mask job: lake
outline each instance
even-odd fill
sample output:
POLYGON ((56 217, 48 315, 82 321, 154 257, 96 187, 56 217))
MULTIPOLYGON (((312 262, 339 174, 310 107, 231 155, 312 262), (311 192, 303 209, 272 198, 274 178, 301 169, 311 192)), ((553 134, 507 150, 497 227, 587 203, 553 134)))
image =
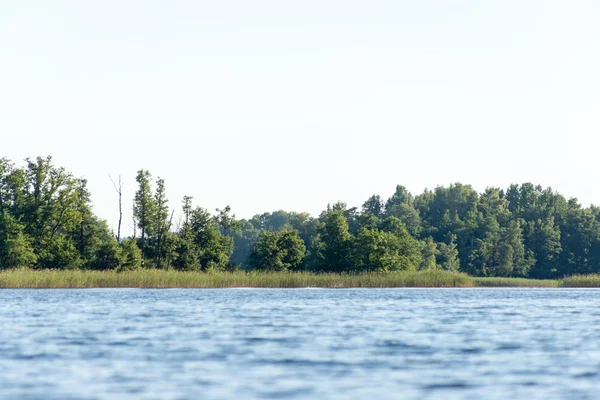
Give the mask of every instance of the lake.
POLYGON ((13 399, 334 399, 536 399, 595 399, 600 391, 600 290, 576 289, 183 289, 114 289, 56 290, 0 290, 0 398, 13 399))

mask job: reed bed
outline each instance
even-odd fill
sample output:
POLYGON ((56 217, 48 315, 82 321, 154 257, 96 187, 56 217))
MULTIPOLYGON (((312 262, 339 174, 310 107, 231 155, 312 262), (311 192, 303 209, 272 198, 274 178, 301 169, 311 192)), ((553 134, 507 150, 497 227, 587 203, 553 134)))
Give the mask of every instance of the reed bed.
POLYGON ((561 287, 570 288, 593 288, 600 287, 600 274, 593 274, 591 275, 575 275, 568 277, 563 278, 561 281, 561 287))
POLYGON ((406 271, 383 273, 342 274, 326 273, 320 274, 305 272, 262 272, 258 271, 244 272, 183 272, 172 270, 162 270, 144 269, 122 272, 108 271, 52 270, 13 269, 0 272, 0 288, 227 288, 244 287, 267 288, 390 288, 413 287, 451 288, 488 287, 576 288, 600 287, 600 275, 577 275, 558 280, 540 280, 520 278, 472 277, 465 274, 439 270, 417 271, 406 271))
POLYGON ((304 272, 291 273, 271 272, 182 272, 171 270, 140 270, 121 272, 109 271, 53 270, 39 270, 17 269, 0 272, 0 288, 222 288, 245 287, 268 288, 304 288, 308 287, 329 288, 383 288, 406 287, 474 287, 474 279, 465 274, 437 270, 429 271, 406 271, 386 273, 340 274, 323 273, 319 274, 304 272))
POLYGON ((559 286, 560 282, 556 280, 544 280, 521 278, 486 277, 481 278, 474 278, 475 285, 478 287, 519 287, 542 288, 554 288, 559 286))

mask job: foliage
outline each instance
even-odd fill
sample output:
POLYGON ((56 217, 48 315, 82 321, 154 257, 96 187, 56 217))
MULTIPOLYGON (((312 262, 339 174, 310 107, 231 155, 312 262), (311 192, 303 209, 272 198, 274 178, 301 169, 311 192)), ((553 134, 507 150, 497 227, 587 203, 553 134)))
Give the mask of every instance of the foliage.
POLYGON ((421 258, 416 240, 407 235, 403 237, 399 237, 392 233, 375 229, 363 229, 356 238, 355 251, 355 270, 360 271, 376 271, 383 272, 409 270, 416 270, 421 258))
POLYGON ((38 258, 34 251, 31 238, 24 233, 24 226, 20 224, 9 215, 5 214, 0 221, 0 266, 4 268, 33 267, 36 263, 38 258))
POLYGON ((284 229, 275 232, 267 231, 262 231, 257 242, 253 246, 252 252, 250 256, 250 265, 252 269, 275 271, 286 271, 295 269, 302 263, 306 250, 304 243, 299 236, 297 231, 284 229))
POLYGON ((324 273, 357 273, 371 271, 425 270, 430 271, 460 271, 479 277, 558 279, 566 276, 600 274, 600 207, 584 207, 574 198, 568 199, 551 189, 527 183, 511 185, 506 189, 490 187, 479 193, 469 185, 456 183, 413 195, 400 184, 387 200, 379 195, 372 195, 359 207, 350 207, 344 202, 331 203, 316 219, 308 214, 280 210, 256 215, 248 219, 237 219, 229 205, 212 213, 203 208, 193 206, 191 196, 184 197, 179 215, 170 209, 165 180, 159 178, 154 181, 150 172, 141 168, 136 176, 137 187, 133 201, 134 237, 117 242, 104 221, 95 216, 87 181, 53 164, 52 157, 38 157, 18 166, 6 158, 0 159, 0 269, 21 268, 71 270, 126 270, 144 268, 187 271, 221 271, 237 269, 302 270, 324 273))
POLYGON ((121 248, 118 243, 114 238, 112 238, 101 244, 95 256, 90 265, 90 269, 97 270, 115 270, 121 268, 122 258, 122 253, 121 248))
POLYGON ((353 251, 352 246, 354 238, 350 233, 348 222, 342 210, 334 210, 324 213, 321 217, 322 223, 318 231, 318 235, 315 241, 312 245, 312 257, 311 268, 317 271, 338 272, 336 273, 345 272, 353 270, 353 251))
POLYGON ((233 252, 234 239, 224 234, 219 230, 218 219, 213 217, 207 210, 198 207, 191 212, 190 220, 187 232, 180 232, 180 237, 182 234, 189 235, 192 245, 188 246, 189 251, 195 252, 194 257, 198 257, 199 268, 203 270, 211 269, 214 270, 223 270, 228 268, 231 255, 233 252))
POLYGON ((142 267, 142 251, 138 246, 136 241, 131 239, 127 239, 122 242, 121 247, 121 251, 120 262, 118 270, 120 271, 129 270, 134 270, 142 267))
POLYGON ((460 268, 460 261, 458 256, 458 252, 456 244, 456 235, 450 235, 450 240, 448 244, 444 243, 445 242, 438 243, 437 256, 437 265, 442 269, 449 271, 458 271, 460 268))
POLYGON ((424 270, 437 269, 437 257, 439 253, 438 247, 431 237, 424 240, 426 241, 421 242, 421 246, 422 260, 420 264, 419 269, 424 270))
POLYGON ((185 231, 180 233, 180 234, 175 241, 175 252, 177 255, 173 263, 174 268, 181 271, 196 271, 201 269, 200 260, 200 250, 194 241, 194 238, 190 231, 185 231))
POLYGON ((135 195, 133 207, 133 214, 136 225, 141 231, 140 246, 142 253, 142 265, 144 265, 145 260, 145 256, 147 252, 146 245, 146 241, 147 235, 152 236, 152 230, 155 226, 153 219, 155 212, 156 205, 155 200, 152 195, 151 184, 151 175, 149 171, 143 169, 138 171, 136 178, 136 182, 138 183, 138 189, 135 195))

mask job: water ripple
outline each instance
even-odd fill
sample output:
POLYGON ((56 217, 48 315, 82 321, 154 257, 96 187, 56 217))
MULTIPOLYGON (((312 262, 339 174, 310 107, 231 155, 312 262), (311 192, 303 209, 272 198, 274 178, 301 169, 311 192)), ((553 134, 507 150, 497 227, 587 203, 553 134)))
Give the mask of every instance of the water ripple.
POLYGON ((234 398, 319 399, 482 399, 524 398, 529 399, 593 399, 600 390, 600 323, 599 290, 432 289, 268 290, 145 290, 107 289, 99 290, 0 290, 0 399, 230 399, 234 398))

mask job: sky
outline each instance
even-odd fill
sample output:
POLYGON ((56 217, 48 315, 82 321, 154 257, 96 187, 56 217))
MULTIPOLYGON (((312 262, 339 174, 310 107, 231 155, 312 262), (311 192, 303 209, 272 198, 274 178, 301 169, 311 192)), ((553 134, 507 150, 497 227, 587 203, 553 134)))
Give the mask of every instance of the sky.
POLYGON ((323 0, 284 1, 278 0, 61 1, 3 0, 0 4, 0 155, 21 164, 26 157, 52 155, 54 163, 88 179, 96 213, 114 227, 118 216, 117 199, 109 175, 123 177, 125 208, 129 210, 135 187, 135 172, 143 168, 165 179, 171 207, 179 209, 182 196, 193 195, 195 204, 212 210, 229 204, 238 218, 280 209, 317 213, 338 199, 358 207, 373 193, 388 198, 399 183, 415 193, 456 182, 470 183, 476 190, 525 182, 550 186, 569 197, 577 197, 584 205, 600 203, 600 169, 597 164, 600 122, 600 3, 596 0, 385 1, 323 0))

